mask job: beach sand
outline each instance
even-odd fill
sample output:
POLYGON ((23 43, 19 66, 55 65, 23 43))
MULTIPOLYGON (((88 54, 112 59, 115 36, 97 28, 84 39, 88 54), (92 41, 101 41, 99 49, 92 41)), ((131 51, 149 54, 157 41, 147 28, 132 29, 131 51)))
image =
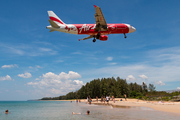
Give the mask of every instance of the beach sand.
MULTIPOLYGON (((135 99, 128 99, 127 97, 127 101, 123 98, 115 98, 115 104, 111 99, 109 102, 110 105, 119 106, 127 106, 131 107, 133 106, 144 107, 153 108, 151 109, 167 112, 176 113, 180 113, 180 102, 172 102, 166 101, 162 102, 158 101, 146 101, 135 99), (122 99, 122 101, 119 100, 122 99)), ((101 102, 100 99, 101 98, 99 98, 97 103, 96 99, 92 99, 92 102, 90 103, 95 104, 100 104, 104 105, 104 102, 101 102)), ((75 100, 51 100, 54 101, 77 101, 75 100)), ((87 102, 87 99, 80 99, 81 102, 87 102)), ((108 102, 105 102, 105 106, 107 103, 108 102)), ((49 101, 48 99, 47 101, 49 101)), ((78 100, 79 102, 79 99, 78 100)))
MULTIPOLYGON (((113 101, 109 101, 109 104, 117 106, 131 106, 129 107, 133 106, 146 107, 153 108, 151 109, 167 112, 176 113, 180 113, 180 102, 169 102, 165 101, 167 102, 151 101, 146 101, 135 99, 127 99, 127 102, 125 99, 121 98, 115 98, 115 104, 113 101), (122 99, 122 101, 118 101, 121 99, 122 99)), ((100 104, 104 105, 104 102, 101 102, 99 98, 97 103, 96 99, 92 99, 92 105, 93 103, 96 104, 100 104)), ((87 100, 85 99, 81 99, 81 102, 87 102, 87 100)), ((105 102, 105 106, 107 103, 108 102, 105 102)))

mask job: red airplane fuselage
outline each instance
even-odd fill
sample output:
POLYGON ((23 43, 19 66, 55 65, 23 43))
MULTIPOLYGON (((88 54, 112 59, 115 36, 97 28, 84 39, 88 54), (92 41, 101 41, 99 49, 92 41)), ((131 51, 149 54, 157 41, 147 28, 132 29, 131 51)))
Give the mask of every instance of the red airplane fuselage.
POLYGON ((85 40, 90 38, 94 38, 93 41, 94 42, 98 39, 104 41, 105 41, 108 39, 107 35, 110 34, 124 34, 124 35, 126 39, 126 33, 131 33, 137 30, 132 26, 129 24, 117 23, 111 24, 107 24, 100 8, 99 7, 94 5, 96 13, 95 12, 95 16, 96 24, 66 24, 52 11, 48 11, 49 16, 50 20, 49 21, 51 25, 47 26, 46 28, 50 29, 50 32, 55 31, 63 32, 73 34, 85 35, 83 34, 89 35, 88 37, 80 39, 78 40, 85 40))
MULTIPOLYGON (((107 24, 108 26, 108 31, 100 31, 101 35, 116 34, 120 34, 129 33, 129 28, 127 24, 107 24)), ((77 30, 78 30, 78 34, 84 34, 91 35, 95 35, 99 32, 94 30, 96 29, 95 28, 96 24, 74 24, 72 25, 76 26, 77 30)))

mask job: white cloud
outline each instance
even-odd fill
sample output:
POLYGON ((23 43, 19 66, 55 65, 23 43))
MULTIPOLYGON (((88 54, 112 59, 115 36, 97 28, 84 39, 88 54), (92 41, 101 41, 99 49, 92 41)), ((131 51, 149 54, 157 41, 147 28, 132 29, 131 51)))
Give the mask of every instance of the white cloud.
POLYGON ((56 60, 55 62, 59 63, 64 62, 63 60, 56 60))
MULTIPOLYGON (((91 69, 83 72, 82 74, 86 74, 86 73, 94 75, 97 78, 113 76, 119 76, 124 79, 129 75, 140 76, 138 75, 143 75, 148 76, 148 83, 153 83, 156 81, 164 80, 162 81, 165 82, 170 82, 179 81, 180 61, 180 46, 176 47, 174 47, 165 49, 161 49, 153 50, 146 52, 144 52, 143 61, 138 63, 132 64, 124 64, 124 65, 117 63, 120 65, 118 66, 109 66, 96 69, 91 69)), ((136 82, 139 84, 141 84, 142 80, 139 76, 137 79, 136 77, 136 82)))
POLYGON ((29 66, 30 69, 36 68, 34 69, 42 68, 44 68, 38 65, 34 66, 36 67, 29 66))
POLYGON ((162 86, 166 84, 161 81, 156 81, 155 84, 158 85, 162 86))
POLYGON ((0 81, 11 80, 12 80, 10 76, 8 75, 4 76, 6 77, 0 77, 0 81))
POLYGON ((58 52, 55 50, 52 49, 55 48, 53 49, 57 49, 57 48, 53 46, 53 48, 47 48, 44 47, 44 48, 36 46, 37 45, 31 45, 27 44, 19 45, 3 44, 0 44, 1 48, 3 48, 3 52, 7 53, 14 54, 22 56, 24 55, 27 56, 37 56, 52 55, 56 55, 58 52))
POLYGON ((78 89, 83 85, 84 85, 83 81, 77 80, 77 78, 81 78, 81 75, 76 72, 71 71, 70 70, 68 74, 64 72, 59 73, 61 74, 57 74, 50 72, 49 72, 45 74, 44 74, 38 78, 35 79, 40 81, 36 82, 38 81, 34 82, 31 82, 27 83, 27 85, 31 85, 37 88, 41 89, 46 93, 44 94, 48 94, 48 93, 52 95, 62 94, 66 94, 71 91, 77 90, 78 89))
POLYGON ((80 76, 77 72, 69 71, 69 73, 68 74, 64 72, 62 72, 58 75, 55 74, 51 72, 49 72, 45 74, 44 73, 42 77, 46 79, 56 79, 63 80, 74 79, 81 78, 81 74, 80 76))
POLYGON ((139 75, 140 78, 144 79, 148 79, 149 78, 145 75, 139 75))
POLYGON ((118 63, 110 63, 107 65, 116 65, 118 63))
POLYGON ((126 80, 129 81, 135 81, 137 79, 132 75, 128 75, 130 76, 127 76, 126 80))
POLYGON ((29 83, 26 84, 29 85, 38 85, 39 83, 38 82, 34 82, 33 84, 33 82, 29 82, 29 83))
POLYGON ((113 59, 113 57, 107 57, 106 60, 108 61, 112 61, 113 59))
POLYGON ((34 79, 37 80, 41 80, 38 78, 34 79))
POLYGON ((177 87, 178 90, 180 90, 180 87, 177 87))
POLYGON ((10 64, 12 65, 4 65, 0 68, 8 68, 19 67, 15 64, 10 64))
POLYGON ((52 50, 48 48, 39 48, 40 51, 45 52, 51 52, 52 50))
POLYGON ((76 80, 72 81, 77 85, 79 84, 83 85, 83 81, 76 80))
POLYGON ((26 72, 23 74, 18 74, 19 77, 26 78, 31 78, 32 77, 31 73, 26 72))
POLYGON ((36 65, 36 68, 44 68, 38 65, 36 65))

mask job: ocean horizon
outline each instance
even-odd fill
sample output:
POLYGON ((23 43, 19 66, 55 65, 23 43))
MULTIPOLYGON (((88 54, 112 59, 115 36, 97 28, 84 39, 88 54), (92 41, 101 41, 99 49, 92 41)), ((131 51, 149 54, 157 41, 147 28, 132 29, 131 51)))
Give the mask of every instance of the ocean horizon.
POLYGON ((168 119, 179 120, 180 115, 171 113, 165 112, 157 111, 150 108, 142 107, 114 107, 110 105, 109 106, 105 105, 100 105, 92 104, 90 105, 83 102, 79 103, 74 102, 76 101, 42 101, 0 101, 0 120, 83 120, 105 120, 103 119, 110 120, 119 120, 117 119, 126 120, 150 120, 154 119, 163 120, 170 120, 168 119), (80 115, 72 115, 72 112, 79 113, 83 113, 80 115), (5 110, 9 109, 9 114, 5 114, 5 110), (86 114, 87 109, 88 110, 90 111, 90 115, 86 115, 86 114))

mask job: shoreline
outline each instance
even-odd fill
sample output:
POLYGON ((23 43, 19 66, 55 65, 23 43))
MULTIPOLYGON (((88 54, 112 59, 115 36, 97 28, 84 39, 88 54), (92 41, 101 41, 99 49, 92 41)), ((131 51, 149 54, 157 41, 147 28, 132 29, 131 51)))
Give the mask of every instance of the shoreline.
MULTIPOLYGON (((120 106, 128 107, 126 106, 133 107, 144 107, 151 108, 155 110, 166 112, 175 113, 179 113, 180 115, 180 102, 173 102, 165 101, 167 102, 151 101, 146 101, 135 99, 128 99, 127 97, 127 101, 123 98, 115 98, 115 103, 111 100, 110 102, 109 100, 109 105, 113 105, 122 107, 120 106), (122 101, 119 100, 122 99, 122 101)), ((97 106, 100 102, 102 105, 107 105, 107 102, 105 102, 105 103, 100 101, 100 98, 99 98, 97 103, 96 99, 92 99, 91 105, 92 104, 97 104, 97 106)), ((69 101, 76 102, 76 100, 39 100, 42 101, 69 101)), ((87 99, 82 99, 78 99, 78 103, 79 101, 80 100, 82 102, 86 102, 87 104, 87 99)))
MULTIPOLYGON (((116 99, 115 104, 113 101, 109 101, 110 106, 111 105, 119 106, 122 107, 120 106, 128 107, 126 106, 133 107, 144 107, 151 108, 155 110, 166 112, 175 113, 180 113, 180 102, 167 102, 151 101, 146 101, 135 99, 127 99, 127 101, 123 98, 114 98, 116 99), (122 99, 122 101, 120 101, 118 100, 122 99)), ((94 98, 92 104, 95 103, 95 104, 102 103, 104 105, 107 105, 107 102, 105 102, 105 104, 103 102, 99 101, 97 102, 94 98)))

